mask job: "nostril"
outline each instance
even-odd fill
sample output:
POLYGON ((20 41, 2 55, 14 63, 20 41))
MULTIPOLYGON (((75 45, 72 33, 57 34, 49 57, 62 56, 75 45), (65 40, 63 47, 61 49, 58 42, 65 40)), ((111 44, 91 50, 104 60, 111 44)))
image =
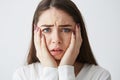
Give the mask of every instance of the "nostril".
POLYGON ((61 40, 53 40, 52 43, 59 44, 63 43, 62 42, 61 40))

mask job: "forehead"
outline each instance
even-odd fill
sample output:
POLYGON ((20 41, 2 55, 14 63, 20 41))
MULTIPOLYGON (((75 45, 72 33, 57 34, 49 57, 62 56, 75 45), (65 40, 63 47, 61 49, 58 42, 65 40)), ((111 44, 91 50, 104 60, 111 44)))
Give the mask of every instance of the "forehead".
POLYGON ((39 16, 38 25, 45 24, 52 24, 57 25, 68 24, 72 24, 70 25, 74 24, 75 24, 75 23, 72 17, 68 14, 62 10, 60 10, 55 8, 51 8, 45 11, 39 16))

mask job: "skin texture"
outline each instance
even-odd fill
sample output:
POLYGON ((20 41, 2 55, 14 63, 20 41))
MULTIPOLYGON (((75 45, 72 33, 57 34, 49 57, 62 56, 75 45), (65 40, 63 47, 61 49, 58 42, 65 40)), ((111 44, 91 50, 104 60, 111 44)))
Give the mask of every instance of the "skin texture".
POLYGON ((35 47, 37 52, 37 56, 41 63, 42 64, 45 66, 54 67, 56 67, 64 65, 74 65, 77 55, 78 57, 80 47, 81 47, 82 40, 80 30, 80 26, 75 23, 71 16, 68 15, 68 14, 61 10, 59 10, 55 8, 51 8, 45 11, 40 15, 39 20, 37 24, 38 25, 35 25, 34 35, 34 39, 35 47))

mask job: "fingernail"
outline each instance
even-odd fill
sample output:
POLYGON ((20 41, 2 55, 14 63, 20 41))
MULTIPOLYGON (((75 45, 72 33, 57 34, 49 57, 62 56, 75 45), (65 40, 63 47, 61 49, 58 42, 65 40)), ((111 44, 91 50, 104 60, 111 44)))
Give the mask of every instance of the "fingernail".
POLYGON ((80 28, 80 23, 78 23, 77 26, 77 28, 80 28))
POLYGON ((39 31, 39 27, 37 27, 37 31, 39 31))
POLYGON ((74 36, 76 34, 74 30, 73 32, 74 36))
POLYGON ((40 28, 35 25, 34 26, 34 31, 37 30, 35 31, 39 31, 40 28))
POLYGON ((37 26, 34 24, 34 31, 35 31, 37 26))

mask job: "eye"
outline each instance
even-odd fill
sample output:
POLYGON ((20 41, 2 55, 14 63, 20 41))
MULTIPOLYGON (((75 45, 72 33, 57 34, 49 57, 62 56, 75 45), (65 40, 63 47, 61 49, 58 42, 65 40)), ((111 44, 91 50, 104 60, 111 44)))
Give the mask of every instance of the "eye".
POLYGON ((44 28, 42 31, 42 32, 47 33, 51 32, 51 29, 49 28, 44 28))
POLYGON ((64 32, 68 33, 72 31, 70 28, 64 28, 63 27, 62 32, 64 32))

